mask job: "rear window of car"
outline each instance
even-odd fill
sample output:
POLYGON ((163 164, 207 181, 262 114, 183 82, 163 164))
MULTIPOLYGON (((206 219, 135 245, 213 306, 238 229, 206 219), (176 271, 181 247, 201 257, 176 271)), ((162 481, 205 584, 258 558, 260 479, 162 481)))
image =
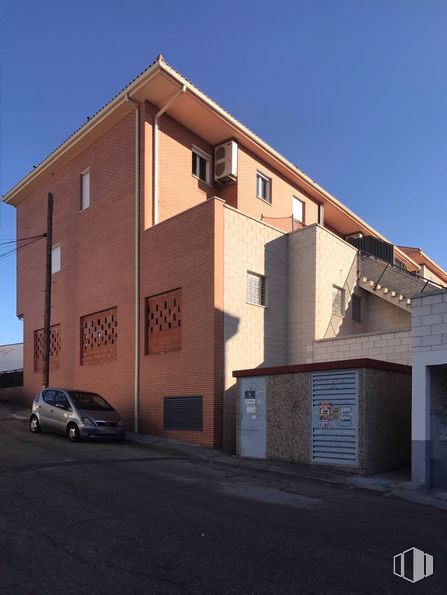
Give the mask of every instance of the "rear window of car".
POLYGON ((85 410, 108 411, 113 411, 112 407, 104 398, 99 395, 95 393, 86 392, 78 391, 69 391, 69 395, 75 406, 79 409, 85 410))

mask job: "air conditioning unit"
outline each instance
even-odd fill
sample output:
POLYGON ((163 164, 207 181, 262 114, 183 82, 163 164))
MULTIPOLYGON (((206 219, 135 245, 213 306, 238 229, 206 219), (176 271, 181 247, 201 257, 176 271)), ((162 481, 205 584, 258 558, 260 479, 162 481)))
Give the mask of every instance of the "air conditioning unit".
POLYGON ((361 233, 356 233, 352 234, 345 236, 345 240, 348 241, 352 239, 355 240, 363 238, 363 234, 361 233))
POLYGON ((237 177, 237 152, 238 146, 236 142, 231 140, 215 147, 214 152, 214 179, 216 182, 225 183, 231 181, 236 181, 237 177))

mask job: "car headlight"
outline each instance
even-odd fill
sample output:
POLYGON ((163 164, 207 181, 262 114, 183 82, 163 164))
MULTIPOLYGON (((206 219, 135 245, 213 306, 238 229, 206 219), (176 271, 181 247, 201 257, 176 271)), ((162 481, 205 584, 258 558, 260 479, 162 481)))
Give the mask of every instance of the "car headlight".
POLYGON ((84 424, 89 425, 95 425, 95 422, 89 418, 88 417, 84 417, 80 419, 84 424))

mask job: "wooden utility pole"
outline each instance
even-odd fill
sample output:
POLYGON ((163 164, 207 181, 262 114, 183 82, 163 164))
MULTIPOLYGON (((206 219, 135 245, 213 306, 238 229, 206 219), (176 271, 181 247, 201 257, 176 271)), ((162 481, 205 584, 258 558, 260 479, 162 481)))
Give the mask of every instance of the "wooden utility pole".
POLYGON ((44 388, 49 387, 50 353, 51 327, 51 294, 52 272, 52 231, 53 209, 53 194, 48 192, 47 224, 46 237, 46 270, 45 293, 44 318, 44 331, 43 354, 43 367, 42 384, 44 388))

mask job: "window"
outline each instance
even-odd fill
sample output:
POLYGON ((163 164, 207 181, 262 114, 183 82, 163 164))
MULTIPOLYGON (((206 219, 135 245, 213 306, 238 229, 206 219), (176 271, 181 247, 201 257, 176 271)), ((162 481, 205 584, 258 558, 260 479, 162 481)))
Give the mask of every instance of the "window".
POLYGON ((344 290, 334 285, 332 289, 332 314, 342 317, 344 313, 344 290))
POLYGON ((257 171, 256 187, 256 191, 257 197, 271 204, 271 179, 263 174, 257 171))
POLYGON ((45 390, 43 394, 43 400, 48 404, 53 406, 55 404, 56 394, 57 396, 57 391, 51 390, 45 390))
POLYGON ((146 354, 152 354, 169 352, 181 350, 182 344, 182 293, 181 289, 177 289, 165 293, 150 297, 146 299, 146 354))
POLYGON ((293 219, 299 222, 304 223, 304 209, 305 203, 300 199, 294 196, 293 199, 293 219))
POLYGON ((52 248, 52 250, 51 269, 53 274, 60 271, 61 269, 61 245, 57 245, 52 248))
POLYGON ((193 147, 192 152, 192 175, 196 177, 204 182, 209 183, 210 181, 210 156, 193 147))
POLYGON ((248 272, 247 275, 247 301, 249 304, 265 306, 265 277, 254 273, 248 272))
POLYGON ((81 210, 84 210, 90 206, 90 173, 87 169, 87 171, 81 173, 81 204, 80 206, 81 210))
POLYGON ((357 322, 361 322, 361 299, 358 295, 353 295, 352 298, 352 320, 357 322))
POLYGON ((117 358, 117 308, 111 308, 111 309, 98 312, 81 318, 81 365, 87 365, 108 362, 117 358))

